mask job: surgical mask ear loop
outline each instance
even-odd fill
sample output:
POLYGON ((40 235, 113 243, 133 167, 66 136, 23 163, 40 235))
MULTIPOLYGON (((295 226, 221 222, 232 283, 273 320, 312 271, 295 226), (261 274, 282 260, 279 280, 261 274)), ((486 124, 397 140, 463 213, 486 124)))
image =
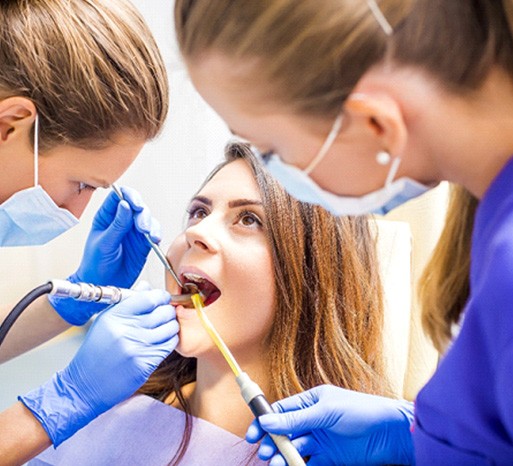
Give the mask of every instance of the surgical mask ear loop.
POLYGON ((308 176, 316 167, 328 152, 339 133, 342 125, 343 118, 343 114, 341 112, 337 117, 329 134, 321 148, 318 153, 310 163, 303 171, 308 176))
POLYGON ((395 157, 392 162, 390 169, 385 182, 385 188, 387 188, 392 182, 397 172, 401 161, 401 157, 395 157))
POLYGON ((382 12, 376 0, 367 0, 368 6, 383 31, 387 36, 391 36, 393 33, 393 29, 392 27, 382 12))
POLYGON ((38 145, 39 125, 39 119, 38 114, 36 114, 34 126, 34 185, 36 188, 39 184, 38 179, 38 161, 39 149, 38 145))

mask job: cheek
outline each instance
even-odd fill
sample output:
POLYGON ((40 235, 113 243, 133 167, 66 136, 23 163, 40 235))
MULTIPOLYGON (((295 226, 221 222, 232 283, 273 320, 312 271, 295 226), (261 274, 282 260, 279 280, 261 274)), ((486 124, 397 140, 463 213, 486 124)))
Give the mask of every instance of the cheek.
POLYGON ((268 333, 274 319, 275 311, 275 294, 274 275, 270 253, 267 248, 240 257, 248 257, 250 261, 239 261, 239 266, 234 271, 230 288, 233 292, 230 297, 232 314, 231 318, 232 324, 231 333, 235 339, 242 337, 261 341, 268 333))

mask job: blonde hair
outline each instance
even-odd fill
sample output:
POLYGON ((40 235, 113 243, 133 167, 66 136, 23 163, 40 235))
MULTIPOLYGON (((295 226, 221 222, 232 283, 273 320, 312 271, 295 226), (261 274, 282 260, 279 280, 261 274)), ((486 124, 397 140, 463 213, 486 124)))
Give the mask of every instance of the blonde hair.
POLYGON ((153 138, 161 129, 168 110, 168 83, 163 61, 151 32, 134 6, 127 0, 3 0, 0 5, 0 98, 4 99, 11 96, 22 96, 34 101, 39 116, 41 131, 40 142, 43 149, 62 144, 88 148, 105 145, 115 133, 129 130, 147 139, 153 138))
MULTIPOLYGON (((250 2, 225 0, 177 0, 175 4, 175 27, 180 50, 187 61, 199 60, 204 53, 212 51, 219 52, 238 61, 257 60, 254 72, 244 75, 243 80, 272 83, 272 98, 296 112, 326 117, 338 113, 343 102, 366 70, 382 59, 386 49, 387 37, 365 0, 357 1, 323 0, 263 0, 250 2)), ((395 26, 401 17, 406 0, 387 0, 379 4, 388 22, 395 26)))
POLYGON ((444 352, 452 337, 452 326, 458 323, 463 309, 470 293, 469 279, 470 267, 470 253, 474 218, 478 203, 477 199, 461 186, 452 185, 450 201, 446 216, 446 220, 443 232, 430 260, 423 273, 419 285, 419 293, 422 304, 422 324, 438 351, 444 352))
MULTIPOLYGON (((382 349, 383 317, 383 297, 375 246, 366 217, 335 217, 320 207, 300 202, 291 197, 261 166, 246 145, 232 144, 227 149, 225 162, 212 172, 206 183, 228 162, 244 159, 252 170, 261 194, 266 217, 265 228, 272 253, 276 294, 276 309, 272 329, 267 341, 268 349, 267 353, 268 371, 272 374, 269 398, 274 401, 325 383, 374 394, 391 395, 385 373, 382 349)), ((196 360, 174 353, 161 364, 140 391, 163 400, 173 392, 188 413, 187 403, 181 393, 181 387, 195 380, 196 360)), ((186 428, 180 456, 186 447, 190 433, 190 422, 186 428)))
MULTIPOLYGON (((499 66, 513 77, 513 0, 382 0, 376 3, 394 31, 391 36, 385 35, 365 0, 265 0, 254 2, 231 0, 175 0, 175 17, 178 42, 186 61, 193 63, 207 53, 215 52, 240 61, 253 62, 255 66, 251 73, 239 74, 236 78, 248 88, 259 88, 257 81, 265 82, 272 95, 267 96, 292 111, 309 115, 333 118, 364 73, 376 64, 389 60, 397 64, 419 67, 448 90, 460 94, 478 89, 493 67, 499 66)), ((447 225, 421 284, 425 327, 438 349, 443 349, 450 335, 450 327, 457 319, 465 303, 469 288, 468 265, 470 253, 470 238, 477 201, 467 192, 462 191, 454 194, 447 225)))

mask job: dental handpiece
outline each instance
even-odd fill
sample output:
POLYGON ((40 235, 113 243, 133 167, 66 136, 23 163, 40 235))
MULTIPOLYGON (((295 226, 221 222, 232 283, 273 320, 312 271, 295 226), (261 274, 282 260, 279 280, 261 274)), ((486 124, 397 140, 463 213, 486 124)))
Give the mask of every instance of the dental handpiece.
MULTIPOLYGON (((253 381, 247 373, 243 372, 233 355, 211 322, 204 310, 203 300, 200 294, 193 294, 192 301, 203 326, 227 362, 234 374, 242 396, 256 418, 262 415, 275 412, 257 383, 253 381)), ((269 433, 270 436, 285 460, 288 466, 306 466, 306 464, 288 436, 269 433)), ((188 289, 193 293, 193 285, 188 289)))
MULTIPOLYGON (((111 286, 103 286, 81 282, 73 283, 65 280, 55 279, 48 282, 52 284, 52 289, 49 294, 59 297, 76 299, 78 301, 103 303, 109 305, 116 304, 131 296, 139 291, 111 286)), ((181 295, 171 295, 171 299, 170 304, 175 305, 186 305, 191 303, 191 294, 185 294, 181 295)))

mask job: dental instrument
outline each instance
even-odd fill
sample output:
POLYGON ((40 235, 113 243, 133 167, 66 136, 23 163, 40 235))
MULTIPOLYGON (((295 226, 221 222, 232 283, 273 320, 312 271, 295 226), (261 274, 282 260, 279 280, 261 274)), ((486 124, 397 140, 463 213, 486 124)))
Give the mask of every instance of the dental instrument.
MULTIPOLYGON (((152 239, 148 233, 144 233, 144 235, 153 250, 165 268, 171 275, 175 281, 180 287, 180 288, 184 288, 184 286, 179 278, 173 269, 167 258, 163 252, 159 247, 152 239)), ((112 184, 111 186, 113 190, 122 201, 124 198, 120 188, 116 184, 112 184)))
MULTIPOLYGON (((263 392, 256 382, 252 381, 248 374, 243 372, 229 349, 209 319, 204 310, 204 303, 199 293, 192 294, 192 301, 202 324, 205 329, 226 360, 234 374, 243 398, 257 418, 262 415, 275 412, 265 396, 263 392)), ((284 435, 269 434, 289 466, 306 466, 306 464, 288 437, 284 435)), ((189 291, 193 292, 199 289, 196 285, 187 283, 186 285, 189 291)))
MULTIPOLYGON (((0 346, 12 326, 24 310, 34 301, 45 294, 53 295, 58 297, 71 298, 78 301, 102 303, 110 305, 116 304, 138 292, 137 290, 126 289, 113 286, 103 286, 80 282, 76 283, 70 282, 66 280, 55 279, 33 289, 18 302, 4 320, 0 326, 0 346)), ((191 301, 191 294, 173 295, 172 293, 170 304, 175 305, 190 305, 191 301)))

